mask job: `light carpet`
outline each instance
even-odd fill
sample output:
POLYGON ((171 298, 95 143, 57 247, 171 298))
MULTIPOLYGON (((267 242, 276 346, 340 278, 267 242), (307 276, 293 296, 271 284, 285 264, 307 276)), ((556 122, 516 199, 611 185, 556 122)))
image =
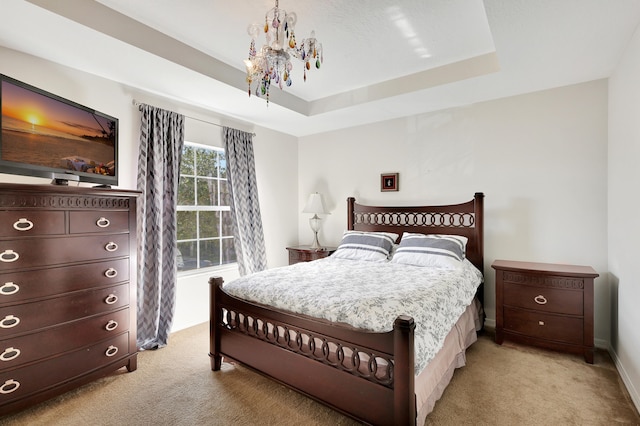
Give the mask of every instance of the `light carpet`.
MULTIPOLYGON (((352 425, 356 422, 320 404, 241 366, 225 364, 220 372, 211 372, 208 354, 208 324, 204 323, 171 335, 168 347, 159 350, 140 352, 137 371, 128 374, 124 368, 117 373, 18 413, 0 419, 1 425, 190 425, 352 425)), ((484 333, 467 352, 467 366, 457 370, 450 385, 426 421, 427 425, 602 425, 620 424, 640 425, 640 418, 607 352, 597 350, 594 365, 586 364, 582 357, 558 353, 507 343, 501 346, 495 344, 491 333, 484 333)))

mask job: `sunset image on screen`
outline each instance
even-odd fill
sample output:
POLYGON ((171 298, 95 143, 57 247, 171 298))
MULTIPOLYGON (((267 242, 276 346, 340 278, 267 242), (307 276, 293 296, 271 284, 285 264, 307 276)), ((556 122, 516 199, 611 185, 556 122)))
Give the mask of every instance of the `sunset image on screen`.
POLYGON ((92 173, 111 175, 115 174, 115 160, 116 122, 91 111, 3 80, 1 88, 2 100, 2 129, 1 158, 5 161, 12 161, 92 173))

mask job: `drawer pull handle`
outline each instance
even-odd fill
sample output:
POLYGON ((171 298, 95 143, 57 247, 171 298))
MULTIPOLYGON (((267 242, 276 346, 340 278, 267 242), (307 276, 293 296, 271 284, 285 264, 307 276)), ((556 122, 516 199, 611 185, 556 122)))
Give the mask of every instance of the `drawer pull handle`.
POLYGON ((106 270, 104 274, 107 278, 113 278, 117 276, 118 274, 117 270, 113 268, 110 268, 106 270))
POLYGON ((17 358, 21 353, 19 349, 11 347, 9 347, 4 350, 0 356, 0 361, 10 361, 17 358))
POLYGON ((545 325, 544 321, 538 321, 539 326, 544 326, 545 325))
POLYGON ((110 305, 114 304, 118 301, 118 297, 117 296, 113 294, 109 294, 105 299, 104 301, 105 303, 110 305))
POLYGON ((107 250, 109 252, 114 252, 118 249, 118 245, 114 242, 110 242, 105 245, 105 250, 107 250))
POLYGON ((21 218, 13 224, 13 228, 17 230, 18 231, 27 231, 33 228, 34 224, 32 222, 25 218, 21 218))
POLYGON ((20 323, 20 318, 13 315, 7 315, 1 320, 0 321, 0 328, 6 328, 4 329, 12 328, 16 326, 20 323))
POLYGON ((0 294, 3 295, 12 295, 16 293, 20 290, 20 287, 16 284, 12 282, 5 282, 0 288, 0 294))
POLYGON ((115 330, 118 326, 118 323, 114 320, 109 320, 105 327, 105 328, 107 331, 111 331, 115 330))
POLYGON ((106 228, 110 225, 110 221, 106 218, 105 217, 101 217, 96 221, 96 225, 101 228, 106 228))
POLYGON ((108 357, 112 357, 116 355, 118 351, 118 348, 112 345, 110 345, 105 352, 105 355, 108 357))
POLYGON ((18 260, 19 256, 19 254, 18 253, 8 249, 1 253, 0 254, 0 261, 7 263, 13 262, 18 260))
POLYGON ((546 304, 547 303, 547 299, 542 295, 537 295, 539 296, 534 297, 534 300, 537 304, 542 305, 546 304))
POLYGON ((6 381, 0 387, 0 394, 9 394, 15 391, 20 387, 20 383, 14 379, 10 379, 6 381))

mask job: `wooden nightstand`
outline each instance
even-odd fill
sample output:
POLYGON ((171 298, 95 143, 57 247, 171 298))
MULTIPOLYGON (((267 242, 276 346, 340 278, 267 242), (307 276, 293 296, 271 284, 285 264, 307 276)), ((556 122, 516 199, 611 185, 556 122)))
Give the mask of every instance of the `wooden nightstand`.
POLYGON ((496 342, 501 345, 505 338, 510 340, 554 350, 583 354, 586 362, 593 363, 594 351, 594 329, 593 308, 594 279, 600 275, 591 266, 582 266, 496 260, 492 265, 496 272, 496 342))
POLYGON ((289 252, 289 264, 291 265, 300 262, 306 262, 319 259, 324 258, 329 256, 336 251, 336 247, 322 247, 318 249, 312 249, 308 246, 298 246, 294 247, 286 247, 289 252))

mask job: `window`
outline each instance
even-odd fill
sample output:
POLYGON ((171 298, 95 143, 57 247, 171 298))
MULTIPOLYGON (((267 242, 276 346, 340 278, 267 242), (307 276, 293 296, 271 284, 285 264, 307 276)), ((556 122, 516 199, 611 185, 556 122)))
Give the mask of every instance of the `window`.
POLYGON ((224 149, 185 142, 182 153, 177 208, 177 221, 178 271, 185 271, 218 266, 236 262, 230 207, 230 196, 227 178, 226 159, 224 149))

